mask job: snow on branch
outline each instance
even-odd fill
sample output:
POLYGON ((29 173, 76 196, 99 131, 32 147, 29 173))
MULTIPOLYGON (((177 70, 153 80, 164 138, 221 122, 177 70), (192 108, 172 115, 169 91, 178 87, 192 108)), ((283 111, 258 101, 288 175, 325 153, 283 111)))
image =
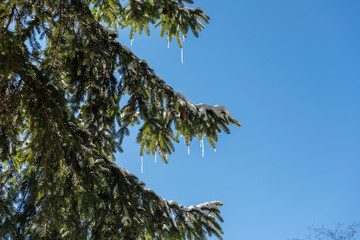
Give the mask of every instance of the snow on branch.
MULTIPOLYGON (((112 54, 118 55, 117 66, 121 77, 119 83, 121 90, 120 94, 128 94, 130 98, 121 110, 121 114, 124 113, 121 118, 124 129, 128 126, 135 124, 143 124, 143 125, 136 141, 141 145, 141 155, 146 151, 147 154, 154 154, 158 151, 165 163, 167 162, 167 156, 174 151, 173 143, 178 141, 177 137, 180 135, 184 136, 186 145, 189 145, 194 137, 200 140, 205 136, 213 149, 218 138, 218 134, 224 131, 230 134, 229 123, 240 127, 240 124, 230 113, 224 106, 218 105, 212 106, 204 103, 194 104, 184 96, 165 83, 165 81, 156 75, 154 71, 145 60, 139 58, 127 47, 119 43, 115 37, 113 32, 109 32, 102 27, 101 24, 95 21, 92 25, 98 30, 105 39, 107 35, 111 43, 112 54), (172 135, 172 125, 177 132, 177 136, 172 135)), ((200 8, 191 11, 200 12, 200 8)))
POLYGON ((191 234, 195 234, 195 227, 199 226, 207 230, 208 233, 221 236, 222 232, 221 228, 216 219, 223 221, 220 215, 219 207, 223 204, 218 201, 203 203, 196 206, 185 207, 173 201, 167 201, 155 193, 153 190, 146 188, 144 183, 140 181, 137 177, 115 163, 103 157, 104 162, 97 159, 93 162, 100 172, 106 172, 111 171, 112 175, 121 189, 128 189, 123 193, 127 196, 120 196, 120 198, 126 198, 131 204, 131 208, 145 210, 149 216, 154 221, 159 221, 159 223, 162 227, 161 231, 176 231, 191 234), (105 171, 104 169, 109 169, 105 171))
POLYGON ((170 86, 166 84, 164 80, 163 80, 154 73, 154 71, 148 64, 145 60, 141 60, 127 47, 123 45, 119 44, 120 48, 122 49, 122 53, 127 55, 125 59, 133 59, 132 63, 136 66, 135 70, 146 73, 144 81, 147 81, 150 86, 154 87, 158 87, 164 89, 167 94, 171 97, 177 99, 181 106, 186 107, 189 113, 191 113, 204 120, 205 121, 209 120, 210 117, 209 112, 214 113, 217 118, 224 120, 238 126, 242 125, 230 114, 230 112, 224 106, 220 105, 216 105, 212 106, 207 104, 199 103, 201 104, 194 104, 190 101, 182 94, 176 91, 170 86))

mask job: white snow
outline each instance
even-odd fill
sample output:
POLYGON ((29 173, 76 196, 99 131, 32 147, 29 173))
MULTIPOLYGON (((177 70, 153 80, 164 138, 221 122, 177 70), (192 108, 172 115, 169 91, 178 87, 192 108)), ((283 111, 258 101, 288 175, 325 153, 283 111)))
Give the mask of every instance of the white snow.
POLYGON ((101 172, 105 172, 110 173, 111 171, 107 168, 105 168, 100 165, 99 168, 99 169, 101 172))
POLYGON ((183 9, 187 14, 189 17, 190 15, 188 8, 189 7, 184 7, 183 9))
POLYGON ((85 146, 81 144, 80 146, 82 147, 85 152, 89 154, 93 154, 93 153, 90 149, 85 146))
POLYGON ((54 84, 52 80, 50 81, 45 85, 47 86, 51 85, 52 86, 58 91, 58 87, 54 85, 54 84))
POLYGON ((188 209, 190 211, 194 211, 198 212, 203 215, 209 215, 207 213, 198 207, 196 206, 191 205, 188 209))
POLYGON ((208 104, 198 104, 196 105, 197 107, 199 112, 199 116, 202 117, 202 115, 205 121, 209 120, 208 119, 207 114, 207 108, 203 106, 208 104))
POLYGON ((217 203, 219 203, 215 201, 213 202, 208 202, 200 204, 195 207, 197 207, 201 209, 217 210, 218 208, 216 204, 217 203))
POLYGON ((168 203, 170 206, 174 205, 178 205, 177 204, 175 201, 171 200, 169 201, 168 202, 168 203))
POLYGON ((104 160, 102 159, 96 159, 94 162, 94 164, 96 164, 104 162, 104 160))
POLYGON ((201 109, 204 109, 205 113, 207 111, 212 111, 217 117, 225 120, 225 117, 229 118, 233 118, 232 117, 230 113, 224 106, 220 105, 215 105, 213 106, 205 104, 197 104, 196 106, 201 109))

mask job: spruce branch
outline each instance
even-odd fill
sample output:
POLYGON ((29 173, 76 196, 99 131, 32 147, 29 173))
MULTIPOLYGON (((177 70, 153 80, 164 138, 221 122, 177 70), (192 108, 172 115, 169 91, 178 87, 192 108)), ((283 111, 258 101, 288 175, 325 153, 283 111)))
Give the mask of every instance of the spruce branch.
MULTIPOLYGON (((221 239, 220 210, 221 202, 211 202, 195 206, 185 207, 173 201, 167 201, 145 186, 137 177, 114 163, 114 153, 121 150, 124 137, 130 134, 128 126, 141 125, 138 140, 142 153, 155 154, 159 152, 164 161, 173 151, 179 135, 184 135, 187 146, 194 137, 201 139, 205 136, 213 148, 217 140, 217 134, 222 131, 229 133, 228 124, 239 125, 225 107, 202 104, 194 104, 164 82, 145 61, 137 57, 130 49, 118 42, 116 33, 100 24, 133 26, 132 34, 144 31, 149 35, 149 24, 159 24, 167 38, 185 36, 190 28, 196 36, 208 19, 200 8, 185 8, 183 1, 129 1, 123 4, 115 0, 103 1, 84 1, 78 0, 54 2, 53 1, 17 1, 12 19, 15 24, 14 32, 5 29, 0 42, 1 111, 0 128, 0 149, 3 156, 1 163, 13 165, 19 171, 1 179, 14 185, 14 191, 10 191, 9 203, 5 203, 2 210, 9 208, 13 214, 10 220, 16 224, 19 235, 40 236, 47 238, 92 239, 130 238, 163 239, 204 239, 212 233, 221 239), (43 35, 48 43, 43 47, 39 42, 43 35), (8 157, 13 155, 17 158, 15 163, 9 162, 8 157), (10 95, 6 92, 14 86, 10 95), (126 94, 125 103, 120 101, 126 94)), ((12 239, 11 229, 7 226, 6 232, 12 239)), ((6 11, 11 12, 9 4, 6 11)))

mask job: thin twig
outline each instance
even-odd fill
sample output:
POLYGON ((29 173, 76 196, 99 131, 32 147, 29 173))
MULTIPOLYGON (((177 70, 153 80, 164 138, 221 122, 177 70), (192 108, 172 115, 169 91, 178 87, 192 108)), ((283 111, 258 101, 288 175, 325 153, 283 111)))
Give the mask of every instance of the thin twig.
POLYGON ((15 3, 12 8, 12 10, 10 14, 8 22, 6 26, 5 30, 7 30, 12 20, 12 18, 14 14, 16 6, 16 3, 15 3))

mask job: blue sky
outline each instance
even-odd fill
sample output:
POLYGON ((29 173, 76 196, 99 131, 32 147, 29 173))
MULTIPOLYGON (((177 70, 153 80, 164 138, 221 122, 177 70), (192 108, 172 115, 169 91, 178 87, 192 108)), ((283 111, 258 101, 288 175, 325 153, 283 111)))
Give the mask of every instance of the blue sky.
POLYGON ((126 139, 124 145, 125 152, 117 155, 117 163, 138 176, 151 188, 167 200, 174 200, 185 206, 194 205, 207 201, 220 200, 225 204, 222 208, 224 239, 241 240, 285 239, 304 236, 307 232, 306 227, 312 225, 332 227, 337 223, 349 224, 355 221, 360 222, 360 106, 360 2, 355 0, 337 1, 333 0, 301 1, 275 0, 229 1, 200 1, 194 6, 201 6, 212 19, 198 39, 191 36, 184 42, 184 63, 181 65, 180 50, 174 40, 168 50, 165 38, 159 38, 159 30, 153 30, 150 37, 136 35, 132 47, 126 31, 120 31, 119 41, 128 46, 141 58, 145 59, 166 82, 194 103, 201 103, 225 105, 235 118, 244 125, 240 128, 232 127, 230 135, 220 135, 216 153, 205 142, 205 157, 201 157, 201 149, 197 140, 191 143, 189 156, 185 144, 177 144, 175 153, 171 156, 167 165, 158 160, 155 165, 153 156, 144 156, 144 174, 140 173, 139 146, 135 143, 136 132, 126 139))

